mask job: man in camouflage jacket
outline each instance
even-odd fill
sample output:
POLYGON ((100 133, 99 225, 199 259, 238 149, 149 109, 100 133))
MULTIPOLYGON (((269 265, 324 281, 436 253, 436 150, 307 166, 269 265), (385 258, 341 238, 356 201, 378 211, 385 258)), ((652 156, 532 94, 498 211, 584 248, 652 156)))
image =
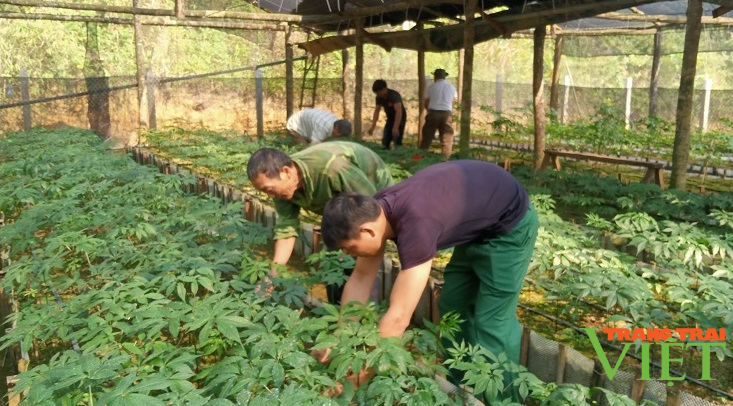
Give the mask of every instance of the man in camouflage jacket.
MULTIPOLYGON (((393 184, 393 179, 386 165, 378 155, 368 148, 359 144, 343 141, 333 141, 312 146, 289 156, 280 150, 272 148, 264 148, 257 151, 251 156, 247 166, 248 176, 254 187, 274 199, 276 212, 278 216, 274 230, 275 245, 273 263, 285 265, 291 256, 299 230, 299 220, 300 210, 304 209, 320 215, 329 199, 342 192, 353 192, 371 195, 384 188, 393 184)), ((337 302, 340 298, 340 289, 331 288, 329 290, 330 301, 337 302)), ((277 272, 274 268, 270 273, 276 276, 277 272)))

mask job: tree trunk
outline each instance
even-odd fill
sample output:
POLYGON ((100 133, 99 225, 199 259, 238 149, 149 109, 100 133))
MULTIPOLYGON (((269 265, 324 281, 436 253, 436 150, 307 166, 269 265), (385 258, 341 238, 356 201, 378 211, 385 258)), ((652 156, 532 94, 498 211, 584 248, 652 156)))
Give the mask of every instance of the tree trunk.
POLYGON ((535 28, 534 33, 533 77, 533 91, 534 121, 534 163, 535 169, 539 169, 544 158, 545 140, 545 112, 543 94, 543 75, 544 67, 543 63, 544 47, 544 43, 546 35, 546 26, 542 25, 535 28))
POLYGON ((466 158, 468 155, 470 147, 470 131, 472 87, 472 71, 474 60, 474 40, 475 34, 474 30, 475 24, 476 0, 468 0, 465 4, 465 14, 464 41, 464 50, 463 87, 461 102, 460 130, 459 149, 459 157, 466 158))
POLYGON ((676 116, 676 126, 670 187, 672 188, 684 190, 686 186, 687 169, 690 149, 690 133, 692 114, 695 75, 701 29, 702 5, 701 0, 689 0, 687 10, 687 21, 681 73, 676 116))

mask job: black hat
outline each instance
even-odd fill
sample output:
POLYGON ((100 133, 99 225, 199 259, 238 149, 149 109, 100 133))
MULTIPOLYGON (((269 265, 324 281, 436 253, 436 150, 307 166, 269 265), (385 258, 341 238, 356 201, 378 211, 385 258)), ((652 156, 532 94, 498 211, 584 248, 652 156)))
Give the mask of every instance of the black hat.
POLYGON ((440 68, 438 68, 432 73, 434 77, 445 78, 449 75, 448 74, 444 69, 440 68))

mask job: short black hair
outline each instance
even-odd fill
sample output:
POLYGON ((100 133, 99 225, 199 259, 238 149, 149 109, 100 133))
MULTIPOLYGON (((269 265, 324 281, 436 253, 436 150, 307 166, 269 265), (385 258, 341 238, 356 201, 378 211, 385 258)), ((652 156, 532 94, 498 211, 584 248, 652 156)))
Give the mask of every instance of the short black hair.
POLYGON ((379 80, 375 80, 372 87, 372 91, 375 92, 379 91, 383 89, 387 88, 387 82, 381 79, 377 79, 379 80))
POLYGON ((282 151, 274 148, 262 148, 252 154, 247 164, 247 174, 249 179, 253 180, 259 176, 259 174, 263 174, 269 179, 276 178, 279 174, 283 167, 290 166, 294 164, 291 158, 282 151))
POLYGON ((339 248, 339 244, 347 240, 358 238, 361 226, 365 223, 376 220, 379 216, 381 212, 381 207, 377 201, 373 197, 351 192, 344 192, 336 196, 329 200, 324 209, 321 224, 321 231, 324 243, 328 249, 333 250, 339 248))
POLYGON ((352 131, 352 126, 349 120, 343 119, 341 119, 334 122, 334 128, 335 128, 340 132, 341 136, 346 137, 350 136, 352 131))

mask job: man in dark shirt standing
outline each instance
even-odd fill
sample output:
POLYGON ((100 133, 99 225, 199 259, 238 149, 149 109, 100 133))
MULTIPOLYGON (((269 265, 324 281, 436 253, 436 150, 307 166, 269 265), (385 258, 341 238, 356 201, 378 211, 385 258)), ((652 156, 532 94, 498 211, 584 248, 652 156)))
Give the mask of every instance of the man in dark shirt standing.
POLYGON ((379 79, 373 83, 372 89, 376 96, 376 104, 371 127, 368 131, 368 135, 372 135, 379 117, 380 108, 384 108, 387 118, 387 122, 384 127, 382 142, 383 149, 390 149, 391 142, 394 141, 394 146, 401 146, 405 128, 406 118, 406 110, 403 104, 400 93, 387 87, 386 81, 379 79))
MULTIPOLYGON (((512 175, 493 163, 469 160, 458 160, 433 165, 418 172, 413 176, 370 197, 353 193, 341 194, 331 199, 324 209, 322 221, 322 235, 327 246, 340 249, 358 257, 354 271, 344 287, 342 305, 352 301, 366 302, 384 254, 386 240, 392 240, 396 243, 402 268, 393 286, 388 310, 378 324, 382 337, 402 336, 408 324, 429 279, 433 258, 440 249, 455 247, 451 260, 445 269, 444 284, 439 303, 441 316, 450 311, 457 312, 463 320, 461 333, 456 336, 456 340, 481 345, 495 354, 505 353, 510 361, 519 364, 521 329, 516 316, 519 294, 531 259, 538 230, 538 218, 525 189, 512 175)), ((506 374, 504 386, 510 386, 501 396, 519 400, 509 381, 513 376, 506 374)))

